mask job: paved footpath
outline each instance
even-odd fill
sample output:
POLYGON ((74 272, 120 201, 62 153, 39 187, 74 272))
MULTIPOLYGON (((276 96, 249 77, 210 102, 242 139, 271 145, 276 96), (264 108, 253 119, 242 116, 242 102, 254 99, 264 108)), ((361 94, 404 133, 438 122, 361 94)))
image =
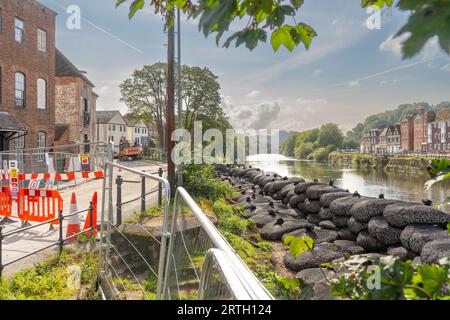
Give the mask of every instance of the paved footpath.
MULTIPOLYGON (((55 226, 54 230, 49 230, 49 225, 45 225, 33 229, 21 232, 6 238, 3 240, 2 255, 3 263, 7 263, 31 252, 45 247, 58 240, 59 234, 59 227, 55 226)), ((72 192, 76 193, 78 210, 88 208, 94 192, 98 192, 98 223, 101 218, 102 195, 103 179, 99 179, 79 184, 76 186, 59 191, 64 201, 64 214, 68 214, 72 192)), ((129 183, 122 184, 122 203, 139 197, 139 199, 123 206, 123 221, 132 216, 133 212, 140 210, 141 201, 140 203, 141 184, 129 183)), ((149 173, 153 173, 157 172, 161 164, 153 161, 134 161, 132 162, 120 162, 122 165, 131 167, 137 170, 143 170, 149 173)), ((20 262, 15 263, 5 268, 4 274, 6 275, 29 266, 43 258, 45 254, 35 255, 20 262)), ((117 175, 121 175, 124 180, 137 181, 141 181, 138 176, 123 169, 120 173, 115 167, 114 171, 113 188, 113 205, 116 206, 116 191, 115 180, 117 175)), ((13 231, 22 229, 19 219, 12 217, 17 222, 3 226, 3 234, 13 231)), ((147 207, 157 204, 157 192, 145 198, 147 207)), ((146 179, 146 191, 148 192, 157 188, 158 182, 146 179)), ((87 213, 81 214, 81 227, 83 227, 87 213)), ((67 221, 64 221, 63 234, 66 235, 67 221)), ((14 212, 16 212, 17 205, 14 203, 14 212)), ((54 248, 45 252, 54 252, 54 248)), ((116 210, 114 210, 114 217, 116 214, 116 210)))

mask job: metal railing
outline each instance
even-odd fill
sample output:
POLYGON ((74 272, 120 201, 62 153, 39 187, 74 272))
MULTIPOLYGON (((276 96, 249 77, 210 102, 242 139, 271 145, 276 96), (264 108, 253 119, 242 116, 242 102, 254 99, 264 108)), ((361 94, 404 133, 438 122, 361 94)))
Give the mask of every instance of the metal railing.
POLYGON ((61 254, 63 250, 64 245, 66 242, 79 237, 81 235, 90 233, 94 231, 93 220, 93 209, 94 209, 92 201, 88 209, 81 210, 71 214, 63 215, 62 210, 59 213, 58 217, 38 224, 26 227, 22 227, 12 231, 4 233, 2 231, 4 227, 0 226, 0 279, 4 268, 43 251, 51 248, 55 246, 59 246, 59 254, 61 254), (8 238, 13 236, 48 224, 53 227, 52 223, 58 221, 59 228, 58 233, 58 240, 52 242, 46 246, 30 252, 19 257, 4 263, 2 258, 3 252, 3 241, 8 238), (63 224, 64 220, 76 215, 79 215, 86 212, 88 212, 90 224, 89 228, 85 230, 79 232, 68 237, 64 237, 63 232, 63 224))
POLYGON ((165 258, 165 252, 167 251, 168 235, 165 231, 169 215, 170 186, 167 180, 161 176, 161 169, 156 175, 110 162, 106 162, 104 169, 105 174, 104 178, 101 217, 99 271, 101 287, 106 299, 161 299, 165 258), (149 221, 141 221, 140 216, 145 214, 147 210, 156 208, 162 213, 150 216, 149 221), (125 190, 131 199, 123 199, 125 190), (124 190, 124 183, 132 188, 124 190), (129 223, 123 223, 123 219, 129 219, 129 223), (134 188, 136 184, 140 184, 140 188, 134 188), (114 194, 117 198, 114 206, 114 194), (114 221, 114 212, 116 212, 116 221, 114 221), (126 180, 121 176, 127 175, 126 180), (141 195, 135 198, 136 193, 141 195), (152 183, 157 186, 152 188, 152 183), (113 183, 115 178, 117 183, 113 183))
POLYGON ((174 208, 168 233, 170 237, 165 270, 163 292, 163 299, 183 299, 187 298, 196 299, 222 299, 226 298, 233 299, 268 300, 273 299, 271 295, 250 270, 227 241, 216 228, 214 224, 192 198, 185 189, 180 187, 177 191, 174 203, 174 208))

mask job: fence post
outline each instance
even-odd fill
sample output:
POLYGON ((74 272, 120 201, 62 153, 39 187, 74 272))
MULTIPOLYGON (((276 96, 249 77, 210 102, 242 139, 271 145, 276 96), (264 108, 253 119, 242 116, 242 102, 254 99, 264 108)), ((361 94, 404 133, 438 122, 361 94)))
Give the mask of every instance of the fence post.
POLYGON ((58 215, 59 221, 59 239, 58 243, 59 247, 59 255, 61 255, 63 250, 64 241, 63 234, 63 217, 62 210, 59 211, 59 217, 58 215))
POLYGON ((89 211, 89 215, 90 223, 89 227, 91 231, 91 235, 94 235, 93 222, 93 204, 94 203, 90 202, 89 211))
POLYGON ((121 175, 118 175, 116 179, 117 191, 117 198, 116 196, 117 204, 116 203, 117 214, 116 225, 119 226, 122 224, 122 189, 123 179, 121 175))
POLYGON ((3 237, 4 239, 2 232, 3 227, 1 225, 0 228, 0 281, 1 283, 3 269, 4 267, 3 268, 2 253, 2 249, 3 237))
POLYGON ((145 212, 146 208, 146 203, 145 205, 146 197, 146 189, 145 176, 142 176, 141 179, 141 212, 145 212))
MULTIPOLYGON (((163 183, 159 182, 158 193, 158 206, 161 206, 162 204, 162 184, 163 183)), ((160 177, 164 176, 163 175, 163 169, 160 167, 158 171, 159 178, 160 177)))

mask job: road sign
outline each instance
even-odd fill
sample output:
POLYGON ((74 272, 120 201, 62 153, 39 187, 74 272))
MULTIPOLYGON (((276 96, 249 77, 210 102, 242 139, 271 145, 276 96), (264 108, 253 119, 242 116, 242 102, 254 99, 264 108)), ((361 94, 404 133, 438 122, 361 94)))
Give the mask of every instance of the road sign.
POLYGON ((13 198, 17 198, 17 196, 19 192, 19 173, 18 164, 16 160, 10 160, 9 163, 10 186, 10 188, 13 198))

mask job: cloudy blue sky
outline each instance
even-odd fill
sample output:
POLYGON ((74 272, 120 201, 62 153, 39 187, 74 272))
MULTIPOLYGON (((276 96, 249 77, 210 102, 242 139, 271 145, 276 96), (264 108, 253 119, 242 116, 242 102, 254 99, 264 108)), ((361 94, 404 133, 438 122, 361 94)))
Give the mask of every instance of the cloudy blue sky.
MULTIPOLYGON (((312 25, 319 34, 308 51, 300 47, 290 53, 283 48, 277 53, 273 52, 269 44, 260 46, 252 52, 243 47, 226 49, 217 47, 213 38, 206 39, 198 31, 195 21, 183 20, 182 60, 184 64, 209 67, 218 77, 222 88, 223 104, 235 127, 246 128, 273 128, 285 130, 306 130, 330 121, 337 123, 346 131, 371 114, 393 108, 403 103, 422 102, 437 103, 450 100, 450 58, 439 49, 436 41, 431 40, 420 55, 405 61, 400 58, 399 41, 390 37, 407 21, 407 15, 396 10, 382 12, 381 30, 369 30, 365 24, 368 14, 359 7, 360 0, 306 0, 296 19, 312 25)), ((38 0, 43 4, 57 12, 57 45, 80 69, 88 72, 88 76, 94 83, 99 94, 98 109, 108 110, 119 109, 126 113, 126 107, 120 101, 119 84, 131 74, 134 69, 166 59, 165 45, 166 37, 162 30, 163 24, 160 17, 153 15, 149 9, 139 13, 132 21, 128 21, 126 6, 115 10, 115 0, 38 0), (66 26, 67 14, 65 9, 71 5, 80 6, 82 19, 80 30, 69 30, 66 26)))

